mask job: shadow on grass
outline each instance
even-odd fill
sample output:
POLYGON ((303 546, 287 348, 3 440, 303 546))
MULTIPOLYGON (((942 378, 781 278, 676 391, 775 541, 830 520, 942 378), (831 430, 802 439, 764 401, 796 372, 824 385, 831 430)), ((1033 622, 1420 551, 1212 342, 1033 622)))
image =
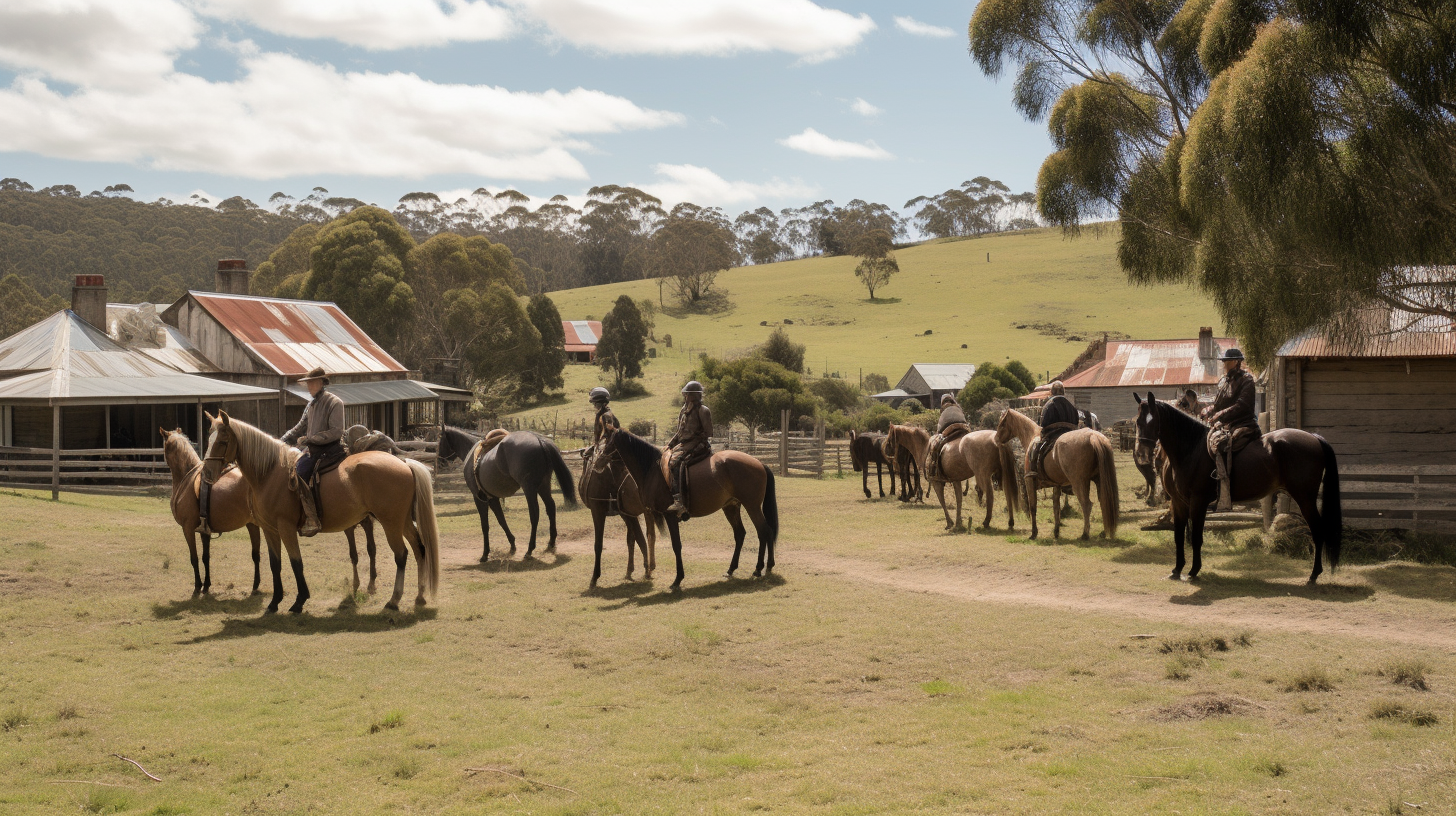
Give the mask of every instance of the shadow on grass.
POLYGON ((155 619, 168 619, 177 617, 186 612, 234 614, 241 614, 260 611, 265 604, 267 596, 262 592, 241 598, 220 599, 209 595, 198 596, 183 600, 152 604, 152 614, 155 619))
POLYGON ((1161 544, 1135 544, 1127 546, 1110 558, 1112 562, 1124 564, 1155 564, 1160 563, 1172 565, 1174 557, 1170 543, 1161 544))
MULTIPOLYGON (((306 610, 304 614, 294 615, 283 612, 277 614, 246 618, 229 618, 223 621, 222 628, 214 633, 178 641, 182 645, 187 645, 264 635, 273 633, 303 635, 354 633, 374 633, 411 627, 422 621, 435 619, 439 613, 435 607, 396 612, 382 609, 374 612, 362 612, 352 606, 341 606, 324 615, 313 615, 306 610)), ((408 594, 401 604, 411 603, 408 594)))
POLYGON ((1362 573, 1379 589, 1409 598, 1442 601, 1456 601, 1456 569, 1448 566, 1423 565, 1406 562, 1394 562, 1367 569, 1362 573))
MULTIPOLYGON (((650 594, 645 592, 631 594, 617 603, 600 607, 602 611, 614 611, 629 606, 649 606, 676 603, 681 601, 717 598, 732 595, 747 595, 780 587, 787 583, 781 575, 773 574, 761 579, 741 578, 724 579, 713 583, 690 587, 675 592, 668 590, 650 594)), ((666 567, 660 567, 659 581, 664 577, 671 579, 673 572, 666 567)))
POLYGON ((488 562, 482 563, 478 562, 448 567, 449 570, 457 572, 478 572, 492 574, 501 574, 515 572, 531 572, 552 570, 564 566, 573 560, 573 556, 559 553, 541 555, 528 559, 523 557, 518 560, 508 557, 492 557, 488 562))
POLYGON ((887 298, 868 298, 860 302, 875 305, 889 305, 901 303, 901 298, 897 297, 887 298))
MULTIPOLYGON (((1376 592, 1372 587, 1324 583, 1310 586, 1302 582, 1290 583, 1251 577, 1236 577, 1204 572, 1195 586, 1196 590, 1188 595, 1173 595, 1169 600, 1172 604, 1203 606, 1210 605, 1218 601, 1234 598, 1260 598, 1295 597, 1311 600, 1345 603, 1367 600, 1376 592)), ((1330 581, 1328 571, 1323 578, 1330 581)))

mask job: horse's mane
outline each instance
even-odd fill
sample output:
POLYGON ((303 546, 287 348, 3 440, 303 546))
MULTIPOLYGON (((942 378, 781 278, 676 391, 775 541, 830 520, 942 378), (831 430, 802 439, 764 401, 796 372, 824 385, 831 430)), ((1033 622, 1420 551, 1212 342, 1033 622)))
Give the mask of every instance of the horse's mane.
POLYGON ((265 481, 276 467, 290 469, 297 455, 293 449, 261 430, 245 422, 229 417, 228 424, 238 444, 238 463, 249 481, 256 484, 265 481))
POLYGON ((649 471, 657 467, 663 453, 662 449, 628 431, 618 429, 613 433, 613 444, 622 456, 635 459, 641 469, 649 471))
POLYGON ((1179 435, 1195 438, 1201 438, 1210 430, 1210 426, 1197 417, 1182 410, 1174 403, 1161 400, 1156 402, 1160 409, 1160 420, 1171 423, 1179 435))
POLYGON ((465 445, 459 445, 455 439, 451 438, 451 447, 454 458, 464 460, 476 443, 480 440, 480 436, 462 428, 447 425, 442 427, 442 436, 450 437, 457 436, 464 437, 465 445))
POLYGON ((1013 408, 1007 408, 1003 413, 1000 421, 1003 422, 1010 420, 1013 424, 1028 425, 1033 427, 1031 429, 1039 433, 1040 429, 1036 422, 1024 413, 1013 408))
POLYGON ((190 441, 182 434, 175 432, 169 432, 164 440, 164 450, 166 454, 175 454, 180 460, 178 464, 181 473, 186 474, 201 463, 201 458, 194 449, 190 441))

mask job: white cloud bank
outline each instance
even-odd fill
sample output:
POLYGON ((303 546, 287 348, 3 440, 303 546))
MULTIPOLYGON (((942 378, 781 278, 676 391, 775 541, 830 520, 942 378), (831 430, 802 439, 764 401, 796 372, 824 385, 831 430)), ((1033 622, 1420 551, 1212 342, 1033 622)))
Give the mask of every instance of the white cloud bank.
POLYGON ((275 34, 305 39, 331 39, 372 50, 387 50, 465 42, 505 39, 513 33, 515 26, 510 11, 481 0, 447 0, 443 4, 434 0, 191 0, 193 7, 202 15, 224 20, 247 23, 275 34))
POLYGON ((136 0, 125 5, 97 0, 3 0, 0 4, 0 64, 22 71, 37 72, 64 82, 81 85, 126 86, 148 81, 171 70, 176 53, 196 46, 203 27, 186 9, 173 0, 136 0))
POLYGON ((954 37, 957 33, 950 28, 924 23, 907 16, 896 16, 894 19, 896 27, 905 32, 913 35, 940 38, 954 37))
POLYGON ((662 200, 667 208, 686 200, 704 206, 728 206, 771 199, 802 199, 817 194, 818 188, 798 180, 784 181, 776 178, 766 183, 758 183, 726 180, 708 168, 687 164, 657 164, 653 170, 664 180, 637 185, 642 189, 662 200))
POLYGON ((779 144, 796 150, 831 159, 842 159, 855 158, 884 160, 894 156, 871 140, 863 143, 834 139, 812 128, 806 128, 803 132, 778 140, 779 144))
POLYGON ((855 98, 850 106, 851 110, 857 114, 867 117, 873 117, 883 113, 882 109, 870 103, 862 98, 855 98))

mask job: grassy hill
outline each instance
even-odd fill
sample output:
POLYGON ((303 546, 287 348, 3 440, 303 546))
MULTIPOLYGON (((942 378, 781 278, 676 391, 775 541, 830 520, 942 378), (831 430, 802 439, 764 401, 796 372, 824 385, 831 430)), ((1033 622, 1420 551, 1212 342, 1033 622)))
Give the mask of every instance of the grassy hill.
MULTIPOLYGON (((618 414, 625 420, 641 416, 665 422, 675 414, 669 402, 677 384, 694 366, 699 350, 718 355, 741 353, 762 342, 774 326, 783 324, 793 340, 807 345, 806 365, 817 376, 829 370, 855 382, 862 373, 883 373, 894 383, 910 364, 1023 360, 1039 377, 1060 372, 1085 346, 1086 340, 1107 331, 1140 338, 1193 337, 1201 325, 1218 326, 1216 310, 1202 294, 1184 287, 1132 287, 1116 263, 1117 228, 1107 227, 1071 240, 1052 229, 925 244, 897 251, 901 271, 872 303, 853 274, 855 258, 813 258, 733 269, 719 276, 719 286, 727 292, 728 307, 714 314, 685 314, 668 295, 666 313, 657 316, 656 337, 672 336, 673 350, 658 346, 659 359, 650 362, 646 382, 654 396, 627 403, 618 414)), ((601 319, 619 294, 657 299, 656 281, 638 281, 550 293, 564 319, 601 319)), ((566 404, 533 409, 520 416, 582 419, 590 416, 584 393, 605 378, 596 368, 569 367, 566 404)))

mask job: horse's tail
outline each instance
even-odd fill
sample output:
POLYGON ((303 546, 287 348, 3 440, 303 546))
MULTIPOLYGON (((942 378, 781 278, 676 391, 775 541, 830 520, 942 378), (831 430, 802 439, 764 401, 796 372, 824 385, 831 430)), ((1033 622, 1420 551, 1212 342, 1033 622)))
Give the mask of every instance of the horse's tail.
POLYGON ((1001 484, 1009 507, 1015 508, 1021 497, 1021 489, 1015 463, 1015 455, 1009 446, 996 443, 998 453, 1001 484))
POLYGON ((1327 441, 1317 435, 1324 455, 1323 501, 1320 513, 1320 521, 1326 550, 1329 556, 1332 569, 1338 567, 1341 550, 1343 524, 1339 477, 1335 453, 1327 441))
POLYGON ((861 459, 861 454, 857 442, 858 436, 856 430, 850 429, 850 446, 849 444, 853 472, 861 472, 864 468, 865 464, 861 459))
POLYGON ((433 498, 432 478, 429 469, 417 460, 406 460, 414 479, 415 487, 413 513, 420 535, 424 556, 419 568, 424 570, 427 596, 434 598, 437 590, 440 570, 440 547, 438 526, 433 498))
POLYGON ((1098 476, 1098 492, 1107 539, 1115 539, 1119 522, 1120 504, 1115 462, 1112 446, 1105 437, 1095 436, 1093 438, 1097 451, 1099 471, 1098 476))
POLYGON ((565 501, 568 507, 573 507, 577 505, 577 499, 574 480, 561 452, 554 444, 543 444, 542 448, 546 451, 551 468, 555 474, 565 501))
POLYGON ((765 466, 766 481, 765 494, 762 509, 767 525, 767 544, 772 545, 776 544, 779 533, 780 525, 776 496, 775 478, 771 469, 765 466))

